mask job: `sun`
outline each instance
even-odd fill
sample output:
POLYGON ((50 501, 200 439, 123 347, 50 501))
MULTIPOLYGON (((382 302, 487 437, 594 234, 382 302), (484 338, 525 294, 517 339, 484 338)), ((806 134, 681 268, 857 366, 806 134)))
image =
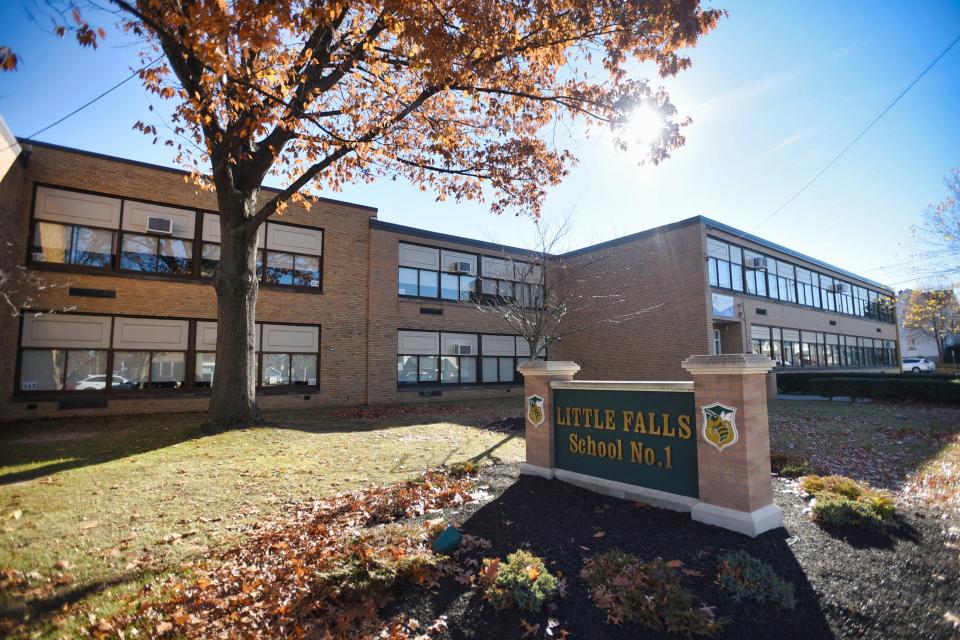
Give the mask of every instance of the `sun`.
POLYGON ((661 116, 656 111, 649 107, 643 106, 634 110, 630 116, 627 125, 627 137, 629 141, 644 145, 651 144, 660 134, 664 126, 664 122, 661 116))

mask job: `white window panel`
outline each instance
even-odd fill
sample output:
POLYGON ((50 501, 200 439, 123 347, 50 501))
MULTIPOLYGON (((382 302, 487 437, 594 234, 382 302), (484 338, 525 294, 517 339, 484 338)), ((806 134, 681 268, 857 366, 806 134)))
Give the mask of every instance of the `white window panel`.
POLYGON ((513 280, 514 276, 512 265, 509 261, 502 259, 487 257, 482 257, 482 276, 490 278, 513 280))
POLYGON ((148 219, 152 217, 171 220, 173 224, 172 236, 180 238, 194 239, 196 216, 195 211, 126 200, 124 204, 122 230, 140 233, 148 233, 148 219))
MULTIPOLYGON (((199 351, 216 351, 217 329, 217 323, 210 321, 197 321, 196 349, 199 351)), ((255 324, 255 348, 258 352, 260 348, 261 328, 260 324, 255 324)))
POLYGON ((26 314, 24 317, 21 347, 42 347, 80 349, 105 349, 110 347, 110 317, 67 314, 26 314))
POLYGON ((319 256, 322 252, 322 230, 314 229, 267 223, 267 248, 273 250, 319 256))
POLYGON ((443 355, 451 355, 455 353, 455 347, 460 346, 467 346, 471 347, 471 355, 476 357, 478 345, 477 336, 473 334, 442 333, 440 338, 441 342, 441 349, 440 353, 443 355))
POLYGON ((458 262, 466 262, 470 264, 469 274, 477 275, 477 256, 472 254, 465 253, 447 250, 441 250, 441 261, 442 269, 449 272, 453 272, 458 262))
POLYGON ((115 229, 120 225, 121 199, 112 198, 43 187, 39 187, 36 194, 35 217, 39 219, 79 225, 103 227, 115 229))
POLYGON ((482 351, 484 356, 514 356, 516 351, 515 336, 482 335, 482 351))
POLYGON ((407 355, 435 355, 439 354, 439 332, 408 331, 402 330, 398 332, 398 345, 397 343, 398 354, 407 355))
POLYGON ((543 271, 541 266, 535 264, 523 262, 514 262, 515 274, 515 280, 532 284, 543 285, 543 271))
POLYGON ((288 352, 301 353, 316 353, 319 349, 319 329, 315 326, 302 326, 262 324, 262 352, 267 353, 284 353, 288 352))
POLYGON ((707 243, 708 255, 720 259, 729 260, 729 246, 727 243, 711 238, 707 238, 707 243))
POLYGON ((113 348, 134 351, 154 350, 163 351, 183 351, 187 349, 188 339, 188 321, 156 318, 138 318, 116 317, 114 323, 113 348))
MULTIPOLYGON (((529 346, 525 338, 518 336, 515 338, 516 346, 516 356, 529 357, 530 355, 529 350, 529 346)), ((538 344, 538 352, 537 357, 542 358, 545 356, 543 346, 545 341, 541 339, 538 344)))
POLYGON ((439 249, 408 244, 399 243, 399 265, 403 266, 434 270, 439 270, 440 257, 440 253, 439 249))
MULTIPOLYGON (((202 227, 202 240, 208 242, 221 243, 220 219, 218 214, 208 213, 204 213, 202 227)), ((266 225, 261 225, 258 231, 258 248, 264 248, 265 230, 266 225)))

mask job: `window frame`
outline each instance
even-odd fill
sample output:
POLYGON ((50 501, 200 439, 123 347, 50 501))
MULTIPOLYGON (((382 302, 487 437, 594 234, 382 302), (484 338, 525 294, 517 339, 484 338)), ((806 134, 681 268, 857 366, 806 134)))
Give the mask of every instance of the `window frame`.
POLYGON ((729 260, 725 260, 707 252, 705 256, 708 287, 823 311, 891 324, 896 324, 894 298, 890 293, 867 286, 861 286, 845 280, 793 261, 777 258, 760 250, 749 248, 719 237, 707 234, 707 240, 727 244, 729 260), (747 267, 747 252, 767 259, 767 267, 762 269, 747 267), (848 289, 847 293, 831 291, 826 280, 831 284, 845 284, 848 289), (798 269, 810 274, 811 284, 801 283, 798 269), (793 271, 793 278, 780 274, 781 263, 793 271), (724 286, 721 274, 728 274, 731 286, 724 286), (733 260, 734 250, 741 256, 740 264, 733 260), (738 271, 741 282, 732 282, 738 271), (762 284, 764 291, 760 294, 758 284, 762 284), (875 302, 870 301, 871 294, 875 295, 875 302), (856 294, 864 291, 862 299, 856 294), (850 303, 849 312, 844 309, 850 303))
MULTIPOLYGON (((216 322, 215 318, 180 317, 122 313, 62 312, 66 316, 94 316, 111 318, 109 348, 87 349, 68 346, 50 347, 22 347, 24 316, 35 313, 43 313, 41 309, 27 308, 21 313, 18 325, 13 382, 13 394, 14 398, 61 399, 83 395, 102 395, 127 398, 146 397, 170 397, 176 394, 205 395, 210 392, 211 385, 197 384, 196 375, 197 354, 216 354, 213 350, 197 347, 197 322, 216 322), (113 389, 115 355, 117 352, 148 353, 150 366, 149 376, 152 383, 152 361, 154 353, 184 353, 184 379, 178 388, 170 389, 147 387, 140 389, 113 389), (113 346, 114 330, 117 318, 133 318, 188 321, 188 340, 186 350, 117 348, 113 346), (22 369, 23 351, 37 351, 64 350, 64 372, 61 377, 63 388, 55 390, 22 390, 22 369), (106 384, 104 389, 66 389, 66 373, 68 366, 68 351, 106 351, 106 384)), ((287 385, 261 386, 262 350, 256 351, 256 375, 258 393, 299 393, 305 391, 316 393, 321 389, 322 359, 322 325, 314 323, 257 322, 258 326, 265 324, 293 327, 299 326, 316 327, 318 339, 317 352, 276 352, 288 354, 292 368, 293 355, 307 355, 316 357, 316 385, 293 384, 292 379, 287 385)))
MULTIPOLYGON (((210 283, 213 278, 202 275, 202 247, 206 244, 219 247, 220 243, 203 240, 203 215, 219 215, 216 211, 166 202, 126 196, 113 193, 89 190, 35 180, 32 185, 32 194, 24 265, 35 269, 76 273, 174 281, 191 281, 210 283), (41 222, 74 228, 72 238, 77 227, 112 233, 112 251, 109 267, 93 267, 79 264, 38 261, 33 260, 33 250, 36 237, 36 225, 41 222), (44 188, 116 199, 120 202, 120 216, 117 228, 36 218, 37 193, 40 188, 44 188), (158 238, 155 256, 160 259, 160 239, 167 238, 191 242, 190 269, 185 273, 170 273, 159 271, 140 271, 121 268, 122 247, 123 237, 127 234, 158 238), (122 229, 128 202, 175 208, 192 212, 195 217, 194 234, 190 238, 122 229)), ((324 293, 324 265, 327 235, 324 227, 271 220, 264 223, 321 232, 321 244, 320 255, 275 251, 294 255, 296 264, 296 256, 319 259, 318 286, 286 285, 265 282, 265 266, 258 269, 257 277, 261 288, 314 293, 324 293)), ((259 250, 264 252, 261 265, 266 265, 267 250, 265 246, 259 250)), ((265 244, 269 229, 264 226, 265 244)))

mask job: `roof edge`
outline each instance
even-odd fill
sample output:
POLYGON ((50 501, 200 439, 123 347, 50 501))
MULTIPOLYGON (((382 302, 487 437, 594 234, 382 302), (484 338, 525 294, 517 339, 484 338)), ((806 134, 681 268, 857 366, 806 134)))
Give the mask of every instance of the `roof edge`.
MULTIPOLYGON (((191 173, 185 170, 107 154, 26 138, 17 137, 16 139, 22 146, 31 145, 95 158, 103 160, 116 162, 182 175, 187 175, 191 173)), ((377 212, 378 208, 369 205, 365 205, 323 196, 315 198, 320 201, 370 211, 377 212)), ((283 190, 274 187, 262 186, 261 190, 279 194, 283 190)))
POLYGON ((503 252, 517 253, 525 255, 532 255, 536 253, 532 250, 506 245, 427 230, 384 221, 376 218, 370 218, 370 228, 375 229, 394 232, 429 239, 462 244, 503 252))

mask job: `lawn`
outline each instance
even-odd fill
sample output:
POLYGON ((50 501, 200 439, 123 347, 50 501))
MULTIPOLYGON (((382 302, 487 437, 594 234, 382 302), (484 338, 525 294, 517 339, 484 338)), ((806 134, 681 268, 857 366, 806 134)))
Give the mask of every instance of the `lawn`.
MULTIPOLYGON (((509 464, 523 459, 523 433, 488 428, 521 412, 519 398, 365 409, 272 412, 267 426, 202 437, 196 431, 202 416, 193 414, 71 419, 5 424, 0 439, 0 626, 0 635, 17 628, 51 638, 77 632, 92 616, 101 618, 117 611, 118 603, 164 573, 181 573, 209 553, 237 545, 272 517, 293 511, 290 503, 408 479, 428 467, 467 460, 509 464)), ((920 498, 936 507, 956 505, 960 485, 960 409, 818 402, 778 401, 770 404, 771 448, 809 460, 819 471, 845 474, 898 492, 902 498, 920 498)))
POLYGON ((4 523, 0 547, 0 570, 15 570, 27 575, 22 581, 13 573, 0 574, 0 614, 9 624, 27 614, 38 621, 35 628, 50 632, 58 613, 79 603, 99 615, 109 611, 117 593, 128 593, 149 578, 200 557, 210 546, 230 547, 261 520, 283 509, 286 502, 332 494, 373 484, 398 482, 431 467, 464 460, 514 462, 523 458, 523 433, 497 431, 481 427, 520 411, 515 399, 398 407, 388 409, 273 412, 267 416, 271 426, 200 437, 195 429, 203 416, 193 414, 92 418, 6 424, 0 442, 0 513, 4 523))

